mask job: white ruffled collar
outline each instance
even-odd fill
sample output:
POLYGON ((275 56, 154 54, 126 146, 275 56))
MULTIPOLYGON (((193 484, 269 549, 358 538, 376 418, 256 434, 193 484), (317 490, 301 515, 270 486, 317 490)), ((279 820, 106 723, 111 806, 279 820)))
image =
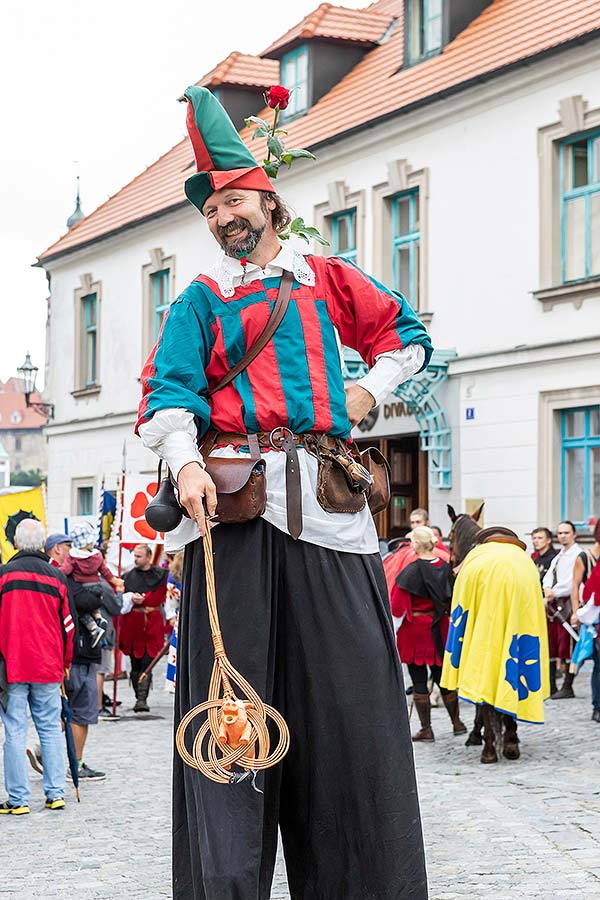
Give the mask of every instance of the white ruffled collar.
MULTIPOLYGON (((295 278, 299 283, 311 287, 315 285, 315 274, 308 264, 305 257, 302 253, 288 245, 282 245, 280 251, 275 258, 262 269, 251 262, 247 263, 245 278, 246 283, 259 279, 276 275, 284 271, 293 272, 295 278)), ((232 258, 222 252, 215 263, 208 271, 207 275, 218 283, 220 292, 225 299, 233 296, 236 288, 241 284, 244 274, 244 270, 239 260, 232 258)))

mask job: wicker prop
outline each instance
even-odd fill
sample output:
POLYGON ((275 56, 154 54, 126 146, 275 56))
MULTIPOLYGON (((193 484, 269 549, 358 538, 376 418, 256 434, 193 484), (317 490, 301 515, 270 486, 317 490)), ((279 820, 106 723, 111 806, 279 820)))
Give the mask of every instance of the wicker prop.
POLYGON ((254 689, 232 665, 226 654, 220 627, 217 608, 211 532, 209 527, 203 539, 206 574, 207 599, 210 625, 214 648, 214 664, 209 687, 208 700, 191 709, 182 719, 176 732, 176 746, 181 757, 186 764, 198 770, 211 780, 221 783, 237 783, 279 763, 288 752, 290 740, 287 724, 279 712, 262 701, 254 689), (189 753, 185 741, 186 731, 194 719, 204 713, 208 716, 197 732, 189 753), (267 724, 267 716, 275 722, 279 730, 279 740, 275 749, 270 753, 270 740, 267 724), (231 767, 235 764, 246 772, 233 772, 231 767), (243 700, 237 697, 233 685, 240 690, 243 700))

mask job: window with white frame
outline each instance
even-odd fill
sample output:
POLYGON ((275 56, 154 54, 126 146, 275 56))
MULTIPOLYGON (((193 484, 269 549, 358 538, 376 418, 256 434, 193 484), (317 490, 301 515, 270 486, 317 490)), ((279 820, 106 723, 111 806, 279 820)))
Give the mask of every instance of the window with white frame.
POLYGON ((600 130, 588 135, 571 137, 560 144, 560 179, 561 279, 563 283, 600 275, 600 130))
POLYGON ((308 107, 309 50, 307 46, 301 46, 284 55, 281 60, 280 67, 281 84, 292 92, 287 108, 281 112, 281 121, 289 119, 304 112, 308 107))
POLYGON ((571 520, 577 525, 584 525, 592 518, 596 518, 600 510, 600 405, 561 409, 561 518, 571 520))
POLYGON ((557 305, 567 303, 579 310, 585 301, 595 301, 599 295, 600 269, 600 107, 595 107, 582 95, 572 95, 559 100, 559 120, 538 129, 540 254, 539 285, 532 295, 543 304, 544 311, 550 311, 557 305))
POLYGON ((421 240, 419 206, 419 192, 417 188, 396 195, 391 198, 392 226, 392 261, 393 283, 394 289, 402 293, 415 309, 419 309, 419 291, 420 245, 421 240))
POLYGON ((441 50, 442 42, 442 0, 407 0, 408 42, 408 53, 410 62, 415 62, 437 53, 441 50))

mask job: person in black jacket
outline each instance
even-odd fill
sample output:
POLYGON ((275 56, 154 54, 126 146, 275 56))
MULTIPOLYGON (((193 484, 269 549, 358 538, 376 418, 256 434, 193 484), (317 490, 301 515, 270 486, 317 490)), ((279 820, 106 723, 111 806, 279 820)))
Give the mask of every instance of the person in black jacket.
POLYGON ((88 614, 99 607, 99 592, 94 588, 86 587, 68 577, 69 592, 74 612, 73 617, 76 623, 73 660, 69 679, 66 683, 68 698, 73 712, 72 727, 79 766, 79 779, 96 780, 103 780, 107 775, 90 767, 83 761, 83 753, 88 733, 89 726, 97 724, 98 714, 96 671, 101 659, 101 650, 100 645, 93 647, 90 632, 79 624, 79 617, 88 614))

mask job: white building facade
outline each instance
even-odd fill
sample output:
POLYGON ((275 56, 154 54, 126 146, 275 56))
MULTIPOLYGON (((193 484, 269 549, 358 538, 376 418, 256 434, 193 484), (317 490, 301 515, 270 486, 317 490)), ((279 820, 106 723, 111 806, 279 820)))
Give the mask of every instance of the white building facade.
MULTIPOLYGON (((318 164, 301 161, 277 180, 277 188, 294 210, 329 235, 334 250, 353 259, 369 273, 411 296, 428 327, 437 351, 434 368, 383 404, 356 433, 357 438, 381 441, 391 459, 395 485, 392 509, 378 525, 388 538, 403 531, 412 506, 428 505, 431 520, 447 531, 446 503, 463 512, 485 500, 485 522, 508 525, 524 536, 536 525, 554 526, 563 517, 583 526, 600 513, 600 39, 596 38, 374 124, 316 146, 318 164)), ((42 262, 52 278, 47 395, 56 406, 55 420, 47 427, 49 525, 60 529, 65 516, 93 513, 102 477, 111 490, 118 482, 124 442, 128 471, 152 473, 156 460, 132 434, 140 393, 139 374, 167 305, 215 256, 215 244, 194 208, 182 206, 42 262)), ((361 372, 359 362, 348 361, 348 376, 361 372)))

